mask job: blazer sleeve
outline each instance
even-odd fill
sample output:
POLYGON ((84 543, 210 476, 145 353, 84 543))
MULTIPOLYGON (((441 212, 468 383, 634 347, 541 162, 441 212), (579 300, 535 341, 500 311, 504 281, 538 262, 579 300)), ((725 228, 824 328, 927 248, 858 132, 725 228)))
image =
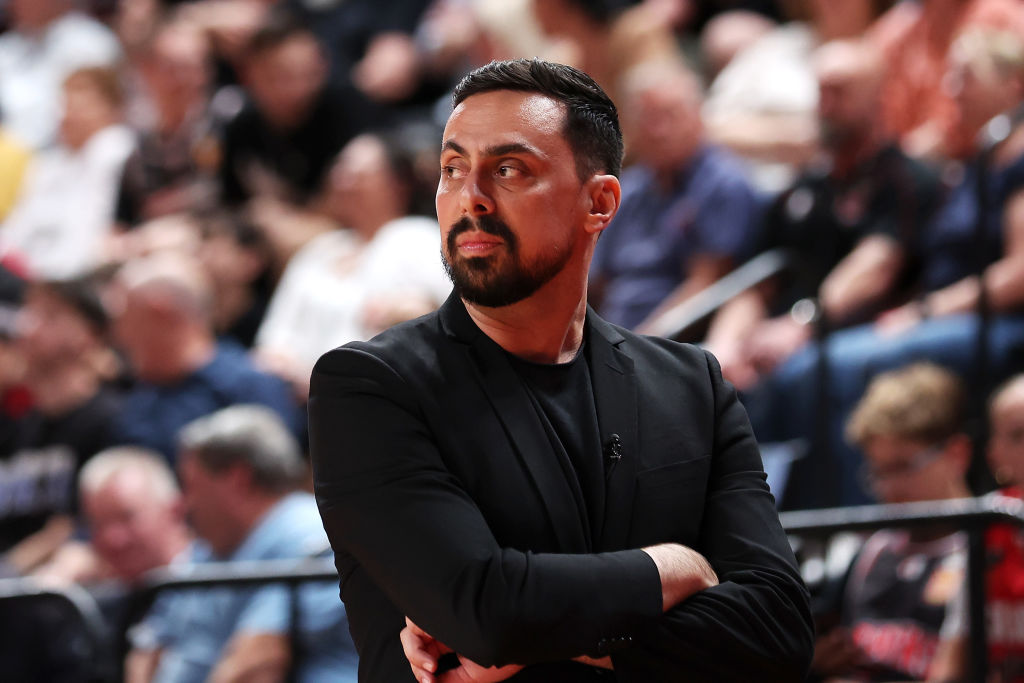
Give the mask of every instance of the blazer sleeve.
MULTIPOLYGON (((647 554, 637 550, 592 554, 541 554, 500 547, 462 483, 448 469, 408 383, 383 361, 359 347, 345 347, 323 356, 313 371, 309 404, 310 441, 316 495, 324 525, 339 560, 343 600, 347 592, 365 584, 363 573, 404 614, 447 645, 483 665, 528 664, 600 653, 604 643, 619 641, 662 614, 662 598, 658 570, 647 554)), ((392 653, 401 625, 358 613, 358 598, 348 607, 354 640, 392 653), (387 628, 389 633, 368 633, 361 629, 387 628)), ((365 670, 368 680, 384 680, 365 670)), ((472 426, 452 424, 450 429, 466 429, 472 426)))
POLYGON ((718 574, 720 585, 693 595, 635 636, 631 647, 612 656, 619 681, 652 683, 678 680, 682 670, 688 681, 804 681, 813 654, 814 636, 808 595, 767 485, 758 449, 745 412, 732 387, 724 382, 718 362, 706 353, 715 406, 714 437, 711 469, 698 548, 718 574))

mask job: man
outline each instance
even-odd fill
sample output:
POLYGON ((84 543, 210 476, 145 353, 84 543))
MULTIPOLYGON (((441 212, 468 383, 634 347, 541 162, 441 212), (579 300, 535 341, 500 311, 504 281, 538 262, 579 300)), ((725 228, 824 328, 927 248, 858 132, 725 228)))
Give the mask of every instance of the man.
MULTIPOLYGON (((348 635, 344 607, 336 600, 330 583, 307 583, 293 593, 287 586, 271 585, 249 588, 225 588, 166 594, 156 604, 134 636, 135 646, 127 665, 130 681, 284 681, 290 670, 297 682, 355 680, 355 652, 348 635)), ((320 555, 328 550, 327 540, 319 524, 313 497, 295 488, 306 470, 297 443, 275 414, 262 406, 239 404, 190 423, 182 430, 179 469, 187 514, 202 544, 196 544, 184 560, 192 563, 297 558, 320 555)))
POLYGON ((726 377, 740 389, 747 388, 813 337, 809 317, 790 316, 792 306, 805 298, 816 301, 831 327, 846 326, 891 304, 909 264, 912 242, 929 213, 937 190, 935 180, 920 163, 909 160, 883 131, 879 121, 880 91, 884 66, 870 45, 856 41, 833 41, 815 51, 813 63, 819 89, 818 118, 823 154, 774 202, 766 214, 757 249, 789 248, 799 264, 792 272, 760 289, 752 289, 731 300, 715 318, 708 336, 708 346, 720 360, 726 377))
MULTIPOLYGON (((840 600, 834 607, 839 627, 819 630, 813 670, 818 675, 870 681, 923 680, 928 677, 951 600, 958 594, 964 576, 966 537, 946 527, 884 530, 876 531, 866 541, 848 573, 840 600)), ((964 478, 971 455, 970 438, 963 432, 964 390, 958 378, 943 368, 929 363, 918 363, 876 376, 846 425, 848 437, 864 451, 865 463, 861 476, 883 503, 902 503, 970 497, 964 478)))
POLYGON ((217 342, 212 330, 210 282, 200 266, 179 254, 169 252, 132 260, 119 272, 111 298, 115 303, 114 332, 129 361, 137 381, 127 396, 116 423, 116 437, 120 442, 145 446, 161 452, 173 463, 175 455, 177 433, 187 422, 233 404, 245 402, 267 405, 277 412, 296 434, 301 432, 300 412, 284 382, 255 368, 244 350, 231 344, 217 342))
POLYGON ((461 81, 443 139, 437 203, 443 253, 457 292, 437 312, 324 355, 313 372, 309 407, 316 490, 325 527, 332 541, 360 658, 361 681, 457 680, 588 681, 607 675, 618 681, 800 680, 810 659, 811 641, 807 596, 764 480, 756 445, 735 394, 722 382, 716 361, 692 347, 637 336, 607 324, 586 308, 587 271, 597 237, 617 212, 622 145, 614 106, 591 78, 573 68, 537 61, 492 62, 461 81), (437 664, 448 651, 457 653, 454 670, 442 674, 437 664))
POLYGON ((595 251, 591 272, 596 308, 611 322, 645 333, 666 334, 666 313, 730 271, 745 255, 759 217, 759 204, 738 159, 726 150, 706 143, 700 115, 701 91, 697 79, 682 62, 660 61, 638 65, 625 74, 623 115, 630 155, 637 162, 623 174, 621 210, 595 251))
POLYGON ((370 125, 374 112, 355 88, 327 85, 328 65, 321 46, 312 32, 284 11, 274 10, 249 41, 243 57, 241 73, 248 100, 238 115, 227 124, 224 135, 224 157, 221 167, 222 199, 234 205, 265 195, 293 204, 305 204, 317 192, 338 150, 352 137, 370 125))

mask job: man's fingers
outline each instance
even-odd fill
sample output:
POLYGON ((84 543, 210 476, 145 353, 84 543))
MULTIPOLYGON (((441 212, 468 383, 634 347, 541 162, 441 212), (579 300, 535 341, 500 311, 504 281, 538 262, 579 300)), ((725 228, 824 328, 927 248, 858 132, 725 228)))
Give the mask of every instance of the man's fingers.
POLYGON ((414 631, 412 623, 408 621, 409 625, 400 632, 400 640, 404 653, 417 680, 421 683, 435 683, 436 679, 433 674, 437 669, 437 663, 438 655, 434 640, 427 635, 420 629, 414 631))

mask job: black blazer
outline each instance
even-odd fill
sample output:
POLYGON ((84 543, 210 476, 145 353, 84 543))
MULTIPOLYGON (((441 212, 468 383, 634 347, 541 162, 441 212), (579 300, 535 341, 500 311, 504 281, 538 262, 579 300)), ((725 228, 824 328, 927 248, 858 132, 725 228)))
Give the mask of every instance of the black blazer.
POLYGON ((807 594, 777 516, 746 414, 712 356, 692 346, 636 335, 609 324, 588 309, 587 328, 591 372, 602 445, 618 435, 620 457, 608 473, 603 524, 599 538, 589 538, 578 484, 568 477, 523 386, 501 348, 479 330, 454 294, 438 312, 388 330, 370 342, 350 344, 323 355, 313 371, 309 404, 310 434, 316 496, 333 547, 353 636, 360 654, 360 680, 375 683, 414 680, 397 639, 406 615, 444 643, 481 664, 528 664, 514 681, 583 681, 598 678, 596 670, 563 661, 582 654, 612 657, 618 681, 799 681, 808 667, 814 643, 807 594), (638 548, 671 540, 701 551, 717 572, 721 585, 697 594, 663 615, 660 582, 654 562, 638 548))

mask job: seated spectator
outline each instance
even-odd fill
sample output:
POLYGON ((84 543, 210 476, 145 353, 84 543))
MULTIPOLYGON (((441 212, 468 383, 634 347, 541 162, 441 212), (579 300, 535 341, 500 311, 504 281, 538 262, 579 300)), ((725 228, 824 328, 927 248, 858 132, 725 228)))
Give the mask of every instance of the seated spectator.
MULTIPOLYGON (((1024 557, 1021 526, 1002 524, 989 527, 985 534, 985 548, 989 563, 985 581, 989 679, 1010 683, 1024 682, 1024 594, 1024 557)), ((1001 488, 995 495, 1019 499, 1024 498, 1024 375, 1015 375, 992 394, 988 413, 990 433, 987 449, 988 464, 1001 488)), ((952 620, 943 630, 943 644, 937 657, 934 680, 965 680, 969 661, 968 648, 969 627, 967 614, 968 602, 964 591, 959 597, 952 620)))
POLYGON ((125 228, 160 216, 211 206, 216 194, 215 173, 219 159, 219 143, 216 139, 215 118, 210 109, 212 67, 209 43, 198 27, 180 20, 173 20, 158 27, 143 52, 135 57, 134 71, 129 72, 133 85, 126 110, 128 123, 138 136, 137 148, 127 161, 118 199, 117 220, 125 228))
POLYGON ((776 192, 791 184, 800 165, 810 160, 816 149, 815 109, 817 102, 817 85, 811 65, 811 54, 818 45, 834 40, 857 38, 873 17, 873 3, 868 0, 849 0, 842 2, 813 0, 801 4, 806 12, 783 24, 752 31, 744 27, 743 14, 725 11, 705 27, 709 31, 707 47, 713 51, 704 55, 711 67, 722 58, 716 54, 729 33, 741 32, 756 38, 733 55, 710 84, 702 112, 709 138, 732 149, 750 165, 755 184, 765 191, 776 192))
POLYGON ((180 255, 165 253, 130 261, 119 273, 111 294, 117 306, 114 316, 114 331, 135 376, 136 384, 127 395, 116 425, 116 434, 120 442, 145 446, 161 452, 173 462, 177 431, 189 421, 236 403, 261 403, 274 409, 297 435, 303 432, 299 411, 284 382, 254 368, 244 350, 234 345, 217 342, 211 326, 211 291, 208 279, 200 266, 180 255))
POLYGON ((365 340, 393 324, 431 311, 446 299, 451 287, 438 257, 440 247, 438 226, 435 220, 413 215, 417 187, 409 154, 392 139, 368 134, 357 137, 342 150, 328 180, 324 208, 341 227, 312 240, 293 257, 275 291, 256 339, 256 354, 265 365, 292 382, 300 396, 308 394, 308 381, 313 365, 324 352, 350 341, 365 340))
POLYGON ((74 482, 79 469, 90 456, 115 442, 114 424, 119 408, 118 397, 106 383, 115 368, 113 357, 105 342, 107 317, 94 282, 79 281, 31 283, 17 319, 15 346, 24 370, 20 380, 31 403, 13 420, 11 434, 0 445, 0 550, 8 572, 27 573, 46 560, 72 534, 77 507, 74 482))
POLYGON ((881 110, 882 121, 909 155, 940 161, 945 158, 967 158, 973 155, 975 127, 960 120, 958 106, 944 79, 949 68, 948 57, 951 45, 958 35, 969 29, 979 27, 1021 33, 1024 29, 1024 7, 1015 0, 926 0, 922 2, 900 1, 876 21, 864 36, 878 47, 887 66, 881 110))
POLYGON ((319 191, 332 159, 348 140, 374 123, 372 110, 355 89, 327 84, 328 66, 321 46, 311 31, 284 12, 273 11, 248 43, 243 60, 243 82, 248 98, 243 110, 226 125, 220 176, 223 201, 236 205, 256 196, 270 197, 287 203, 303 205, 319 191))
POLYGON ((661 316, 719 278, 741 261, 758 217, 758 202, 738 160, 728 152, 706 142, 700 117, 701 90, 696 78, 681 62, 648 62, 629 72, 624 81, 621 109, 628 152, 635 163, 622 174, 622 199, 618 213, 596 246, 591 269, 591 295, 594 307, 610 322, 646 332, 661 332, 661 316))
POLYGON ((78 11, 74 0, 13 0, 4 5, 12 21, 11 29, 0 37, 0 109, 3 113, 5 127, 14 138, 34 149, 42 149, 56 141, 61 112, 60 97, 61 85, 71 73, 81 68, 114 65, 121 54, 115 35, 100 23, 78 11))
MULTIPOLYGON (((922 232, 915 246, 920 297, 879 316, 874 323, 845 329, 830 336, 824 344, 808 344, 776 369, 747 397, 752 423, 760 441, 781 441, 815 437, 813 456, 800 461, 809 468, 800 490, 801 506, 851 504, 870 500, 870 493, 857 486, 854 475, 859 459, 841 439, 841 424, 872 374, 922 359, 933 360, 972 378, 982 392, 987 382, 1012 370, 1016 351, 1024 337, 1024 243, 1018 238, 1024 228, 1024 126, 1017 122, 993 152, 985 180, 987 219, 979 236, 978 162, 964 166, 957 184, 922 232), (985 366, 975 366, 981 317, 977 313, 983 290, 987 310, 985 366), (822 408, 827 419, 821 426, 822 408)), ((953 45, 950 80, 957 85, 957 105, 963 120, 972 122, 976 132, 994 116, 1018 107, 1024 97, 1024 36, 978 29, 965 34, 953 45)))
MULTIPOLYGON (((249 588, 221 588, 170 593, 159 599, 140 627, 135 629, 127 667, 141 681, 283 681, 290 668, 297 682, 356 681, 356 654, 348 632, 347 618, 333 582, 306 583, 295 592, 280 584, 249 588)), ((242 405, 227 408, 188 424, 181 432, 179 466, 187 512, 201 542, 192 547, 187 560, 194 563, 330 556, 330 548, 312 495, 295 488, 307 473, 297 444, 274 413, 260 406, 242 405)))
MULTIPOLYGON (((849 570, 838 604, 831 608, 838 613, 838 625, 830 628, 820 623, 812 672, 816 677, 838 677, 845 680, 870 681, 925 680, 929 672, 949 604, 957 594, 963 581, 966 559, 966 536, 943 527, 916 527, 912 529, 882 529, 868 537, 849 570)), ((970 497, 964 478, 971 455, 971 441, 962 430, 964 393, 957 377, 936 365, 921 363, 879 375, 872 382, 846 425, 849 437, 865 454, 863 476, 882 503, 904 503, 970 497)))
POLYGON ((794 261, 785 276, 742 294, 725 305, 712 322, 705 345, 720 359, 725 376, 740 389, 746 389, 807 342, 813 335, 812 317, 823 316, 831 329, 847 326, 894 304, 905 273, 911 272, 915 240, 938 197, 937 179, 923 165, 908 159, 882 130, 878 113, 883 65, 871 49, 860 41, 833 41, 814 52, 814 67, 819 86, 818 125, 822 132, 822 154, 767 209, 755 250, 786 249, 794 261), (789 311, 802 300, 811 305, 811 314, 797 320, 789 311))
POLYGON ((60 279, 81 276, 96 268, 104 261, 107 241, 112 231, 117 190, 126 160, 134 146, 132 132, 121 124, 122 93, 116 72, 107 68, 87 68, 72 73, 64 83, 65 108, 60 129, 61 145, 38 154, 30 164, 19 199, 0 227, 0 252, 15 252, 21 256, 34 276, 49 279, 60 279))

